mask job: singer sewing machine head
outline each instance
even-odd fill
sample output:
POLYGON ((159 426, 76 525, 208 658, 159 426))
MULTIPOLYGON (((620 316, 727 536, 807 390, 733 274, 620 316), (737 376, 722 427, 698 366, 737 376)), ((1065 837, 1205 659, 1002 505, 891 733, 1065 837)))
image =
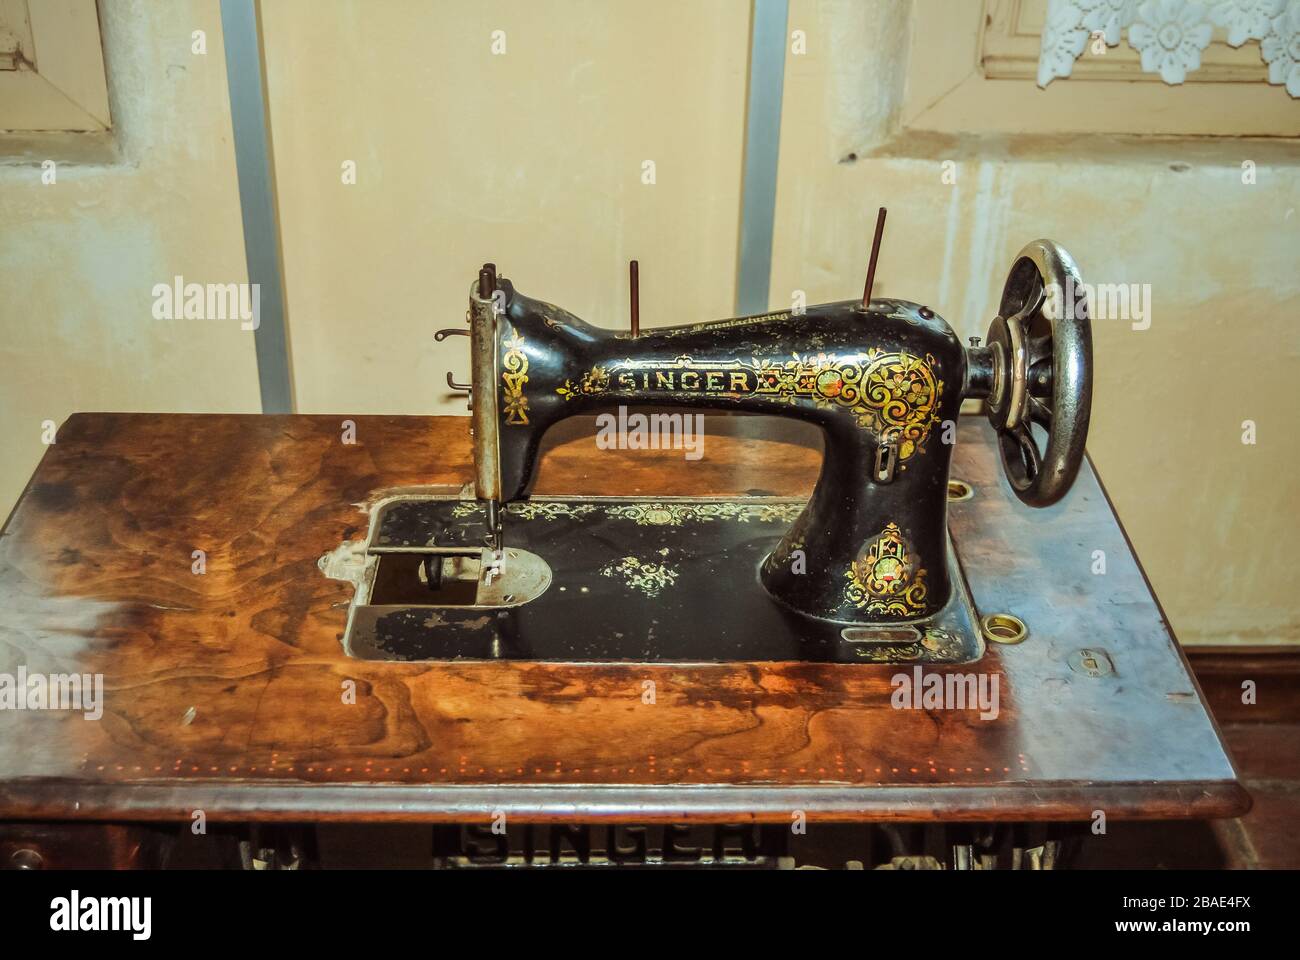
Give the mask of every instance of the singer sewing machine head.
POLYGON ((396 575, 374 576, 365 605, 383 610, 349 627, 353 655, 419 658, 509 656, 549 659, 807 659, 956 662, 982 655, 982 633, 946 531, 953 429, 963 400, 983 400, 997 433, 1007 477, 1019 498, 1034 507, 1053 503, 1068 489, 1082 458, 1090 408, 1091 344, 1086 305, 1065 303, 1064 292, 1082 289, 1072 258, 1051 241, 1035 241, 1017 254, 985 344, 964 346, 943 318, 926 306, 895 299, 849 300, 757 316, 637 331, 618 332, 597 328, 556 306, 523 295, 489 263, 482 268, 469 296, 475 503, 427 498, 385 505, 375 518, 370 545, 375 552, 424 551, 408 583, 439 590, 460 582, 460 604, 392 590, 396 575), (820 477, 807 504, 763 501, 530 500, 528 491, 543 434, 559 420, 615 405, 637 404, 742 411, 798 418, 822 428, 825 454, 820 477), (545 618, 528 610, 550 604, 549 618, 609 625, 605 642, 551 644, 545 618), (636 624, 673 617, 695 625, 696 640, 671 649, 645 641, 636 624), (737 635, 765 631, 786 638, 761 649, 723 640, 698 626, 704 616, 734 623, 737 635), (575 600, 593 591, 610 594, 595 617, 575 600), (490 622, 482 636, 466 626, 472 614, 490 622), (622 647, 609 637, 634 637, 622 647))

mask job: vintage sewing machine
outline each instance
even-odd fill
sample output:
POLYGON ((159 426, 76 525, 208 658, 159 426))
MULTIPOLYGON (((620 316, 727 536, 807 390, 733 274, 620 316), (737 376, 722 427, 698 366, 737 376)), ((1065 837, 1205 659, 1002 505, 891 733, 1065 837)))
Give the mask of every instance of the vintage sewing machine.
POLYGON ((395 498, 376 510, 369 554, 345 644, 354 656, 379 659, 710 660, 794 660, 961 663, 981 658, 985 636, 1024 631, 1004 617, 981 624, 946 527, 950 464, 961 402, 982 399, 999 437, 1003 466, 1019 499, 1036 507, 1058 501, 1073 480, 1083 456, 1091 396, 1091 342, 1086 307, 1070 307, 1064 292, 1083 288, 1072 257, 1050 240, 1027 245, 1015 259, 985 345, 965 345, 931 308, 897 299, 851 300, 753 317, 621 333, 598 329, 560 308, 524 295, 486 263, 469 293, 468 330, 442 330, 438 337, 464 334, 471 339, 475 502, 420 495, 395 498), (528 498, 542 437, 557 421, 615 404, 745 411, 797 418, 822 428, 825 454, 819 480, 808 502, 764 497, 676 501, 639 498, 528 498), (570 628, 577 620, 589 625, 579 639, 570 628))
POLYGON ((1242 814, 1250 802, 1083 448, 1090 402, 1090 330, 1073 261, 1054 244, 1039 240, 1017 254, 985 344, 963 345, 931 308, 889 298, 848 301, 769 315, 639 331, 606 332, 521 293, 485 265, 469 296, 473 439, 462 416, 77 414, 63 424, 0 536, 0 696, 21 676, 103 690, 76 710, 0 709, 0 866, 158 865, 175 842, 180 862, 294 866, 307 861, 459 866, 695 863, 770 867, 803 863, 969 868, 1054 866, 1095 817, 1198 820, 1242 814), (551 426, 604 405, 711 410, 705 456, 693 462, 674 449, 597 450, 582 420, 551 426), (823 432, 821 471, 811 439, 729 434, 723 410, 791 416, 823 432), (357 861, 326 848, 324 822, 348 824, 370 856, 357 861), (963 400, 984 400, 988 417, 957 419, 963 400), (399 822, 411 832, 398 844, 377 825, 399 822), (795 836, 792 810, 819 829, 795 836), (207 835, 191 831, 196 810, 210 822, 207 835))

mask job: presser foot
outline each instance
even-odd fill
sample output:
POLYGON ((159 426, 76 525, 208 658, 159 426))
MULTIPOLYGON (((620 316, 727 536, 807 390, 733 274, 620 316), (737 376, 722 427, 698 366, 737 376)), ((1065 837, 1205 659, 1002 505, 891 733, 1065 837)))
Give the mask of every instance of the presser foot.
POLYGON ((352 581, 356 588, 343 643, 347 654, 361 659, 413 661, 524 660, 559 662, 658 662, 813 661, 847 663, 922 664, 968 663, 982 658, 984 644, 966 583, 950 543, 947 560, 953 589, 946 607, 928 618, 884 624, 849 624, 808 617, 775 600, 760 583, 759 568, 803 508, 804 501, 784 498, 536 498, 502 507, 509 516, 512 542, 495 565, 493 549, 484 547, 487 519, 483 504, 451 495, 408 493, 375 506, 366 544, 346 544, 320 561, 325 574, 352 581))

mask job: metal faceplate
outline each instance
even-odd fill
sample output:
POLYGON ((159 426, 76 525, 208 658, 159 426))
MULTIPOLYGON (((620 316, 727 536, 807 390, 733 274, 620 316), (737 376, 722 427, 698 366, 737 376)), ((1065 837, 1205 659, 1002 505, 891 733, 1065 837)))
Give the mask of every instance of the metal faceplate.
MULTIPOLYGON (((448 497, 414 496, 389 500, 376 511, 345 639, 346 652, 361 659, 419 661, 506 659, 581 662, 694 662, 803 660, 854 663, 962 663, 980 659, 984 650, 969 592, 950 544, 947 549, 948 573, 954 586, 950 601, 932 617, 876 626, 822 620, 796 612, 769 594, 760 579, 760 569, 805 504, 802 500, 779 498, 705 499, 554 498, 511 503, 505 518, 507 557, 499 580, 462 593, 460 604, 444 604, 432 593, 424 599, 410 575, 396 603, 384 565, 414 569, 422 558, 479 555, 486 530, 482 504, 448 497), (529 582, 532 599, 523 602, 501 583, 529 582)), ((855 589, 848 576, 840 588, 855 589)))

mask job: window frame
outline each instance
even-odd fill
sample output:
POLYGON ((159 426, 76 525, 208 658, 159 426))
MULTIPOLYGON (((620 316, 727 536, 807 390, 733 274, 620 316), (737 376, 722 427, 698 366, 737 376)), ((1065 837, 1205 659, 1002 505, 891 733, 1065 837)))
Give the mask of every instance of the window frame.
POLYGON ((0 131, 6 137, 38 135, 45 133, 106 133, 113 129, 98 11, 96 0, 0 0, 9 23, 24 15, 29 30, 19 41, 30 41, 33 50, 21 49, 14 69, 0 70, 0 131))
MULTIPOLYGON (((948 0, 914 0, 905 87, 899 118, 904 132, 955 135, 1060 135, 1064 134, 1181 137, 1227 136, 1284 138, 1300 136, 1300 110, 1282 87, 1261 82, 1244 82, 1238 73, 1228 80, 1219 64, 1212 74, 1174 87, 1133 65, 1131 78, 1115 79, 1115 70, 1084 70, 1039 89, 1033 76, 1008 77, 1007 38, 1020 22, 1024 0, 994 0, 956 4, 948 0), (986 57, 999 57, 993 76, 986 67, 986 57), (989 42, 990 31, 998 31, 996 42, 989 42)), ((1242 54, 1232 51, 1217 57, 1230 64, 1242 54)), ((1079 62, 1086 65, 1089 53, 1079 62)))

